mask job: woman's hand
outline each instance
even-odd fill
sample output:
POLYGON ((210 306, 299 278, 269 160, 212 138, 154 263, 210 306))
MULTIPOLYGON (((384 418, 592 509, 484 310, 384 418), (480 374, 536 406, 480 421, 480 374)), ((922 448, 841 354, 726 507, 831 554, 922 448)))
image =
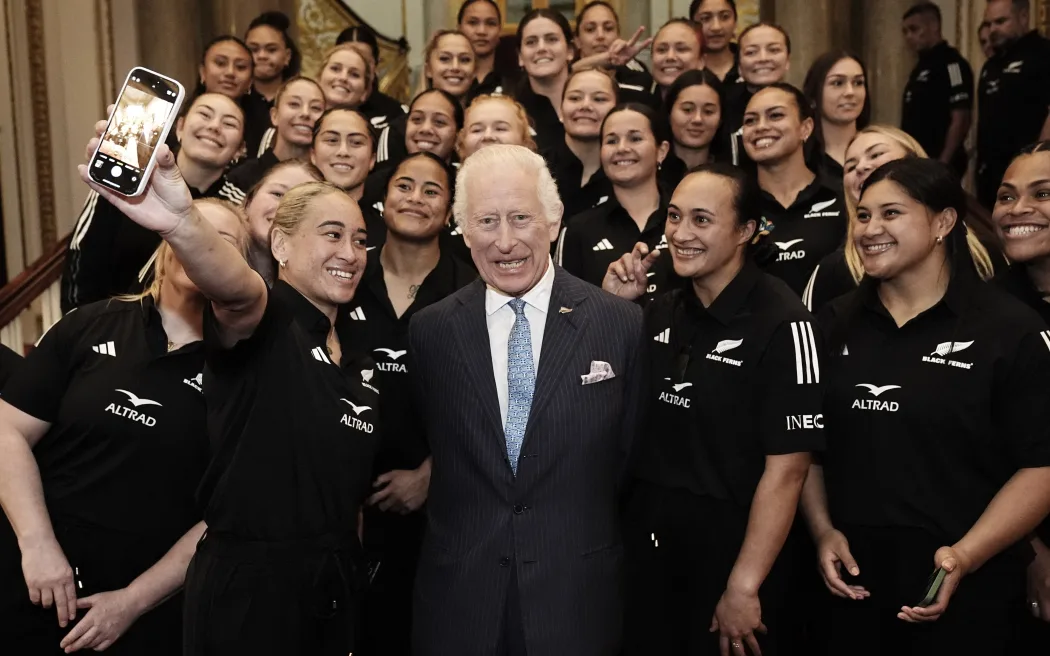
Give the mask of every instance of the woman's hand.
POLYGON ((767 630, 761 619, 761 606, 757 592, 735 590, 730 587, 725 590, 717 605, 710 628, 711 632, 720 631, 720 656, 742 656, 748 653, 745 647, 755 656, 761 656, 761 650, 753 632, 758 631, 764 634, 767 630))
POLYGON ((648 38, 643 43, 637 44, 638 40, 645 31, 645 26, 639 26, 633 36, 628 40, 618 39, 612 43, 608 50, 609 58, 609 63, 611 67, 617 67, 625 64, 633 59, 642 51, 649 47, 653 41, 653 37, 648 38))
POLYGON ((1027 599, 1033 616, 1045 622, 1050 622, 1050 548, 1038 538, 1032 541, 1035 557, 1027 569, 1027 599))
POLYGON ((92 649, 96 651, 102 651, 108 648, 122 636, 141 614, 133 600, 127 588, 118 590, 96 594, 79 600, 76 605, 82 609, 89 609, 87 613, 59 644, 66 654, 83 649, 92 649))
POLYGON ((22 545, 22 567, 31 602, 46 609, 55 606, 59 625, 64 627, 76 617, 77 602, 73 571, 58 541, 53 536, 22 545))
POLYGON ((651 252, 645 243, 639 242, 635 246, 632 252, 626 254, 609 266, 602 282, 602 289, 624 299, 633 300, 645 294, 648 286, 648 280, 647 273, 661 253, 658 249, 651 252))
POLYGON ((841 568, 845 567, 852 576, 858 576, 860 572, 859 568, 849 549, 848 540, 840 531, 833 529, 823 534, 817 542, 817 551, 819 568, 826 587, 833 595, 854 600, 860 600, 869 597, 871 593, 861 586, 849 585, 842 579, 841 568))
POLYGON ((968 574, 971 568, 969 559, 965 553, 954 547, 941 547, 935 554, 934 558, 935 566, 945 570, 946 574, 933 604, 926 607, 903 607, 897 617, 909 623, 920 623, 936 621, 947 609, 951 598, 963 577, 968 574))
MULTIPOLYGON (((193 199, 189 189, 182 177, 173 154, 166 144, 161 143, 156 148, 156 164, 144 193, 135 197, 125 197, 91 179, 87 164, 77 166, 80 176, 86 184, 132 220, 146 228, 164 235, 175 229, 191 212, 193 199)), ((107 121, 99 121, 95 127, 96 136, 87 144, 86 155, 89 162, 105 130, 107 121)))
POLYGON ((380 510, 385 512, 389 511, 401 514, 408 514, 420 509, 427 499, 430 479, 430 467, 429 462, 414 470, 394 470, 380 475, 372 485, 379 490, 368 499, 369 505, 377 506, 380 510))

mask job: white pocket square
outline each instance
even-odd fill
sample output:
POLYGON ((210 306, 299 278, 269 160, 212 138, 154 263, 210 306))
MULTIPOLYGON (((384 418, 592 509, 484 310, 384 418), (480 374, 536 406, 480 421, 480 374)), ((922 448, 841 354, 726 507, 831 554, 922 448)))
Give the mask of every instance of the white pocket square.
POLYGON ((583 385, 595 383, 614 378, 615 374, 608 363, 601 361, 592 361, 591 366, 590 373, 581 376, 583 385))

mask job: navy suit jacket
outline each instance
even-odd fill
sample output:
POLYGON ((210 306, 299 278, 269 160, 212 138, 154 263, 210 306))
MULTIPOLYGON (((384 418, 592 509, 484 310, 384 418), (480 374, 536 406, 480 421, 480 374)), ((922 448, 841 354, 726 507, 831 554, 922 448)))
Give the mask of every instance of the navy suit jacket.
POLYGON ((642 314, 638 306, 613 296, 557 268, 542 343, 533 402, 515 478, 509 463, 493 371, 485 308, 485 284, 481 279, 415 315, 410 325, 410 343, 433 460, 427 511, 428 522, 417 574, 414 604, 414 653, 423 656, 487 656, 498 653, 511 573, 515 567, 527 651, 530 656, 609 656, 619 653, 622 621, 622 549, 618 503, 626 462, 637 430, 643 382, 642 314), (584 386, 581 376, 590 372, 592 361, 609 362, 616 377, 584 386))

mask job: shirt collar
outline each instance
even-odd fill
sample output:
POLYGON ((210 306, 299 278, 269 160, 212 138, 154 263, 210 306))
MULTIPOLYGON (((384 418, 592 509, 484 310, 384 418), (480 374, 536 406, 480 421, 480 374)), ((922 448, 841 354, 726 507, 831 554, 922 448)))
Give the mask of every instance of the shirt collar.
POLYGON ((761 271, 751 258, 747 258, 742 268, 737 274, 715 299, 710 306, 704 309, 692 289, 686 291, 687 306, 706 313, 719 322, 727 326, 739 314, 752 290, 762 275, 761 271))
MULTIPOLYGON (((976 286, 979 282, 976 271, 967 261, 961 261, 958 266, 953 266, 950 280, 946 291, 943 297, 929 309, 919 314, 917 319, 932 313, 946 310, 960 318, 968 309, 976 286)), ((888 317, 890 316, 878 295, 878 280, 865 276, 858 287, 863 304, 869 310, 888 317)), ((961 256, 968 260, 970 255, 967 253, 961 256)))
POLYGON ((305 329, 313 333, 327 335, 331 328, 331 323, 327 316, 323 313, 300 292, 283 280, 277 280, 270 292, 292 315, 305 329))
MULTIPOLYGON (((548 257, 547 270, 536 285, 520 297, 527 304, 544 313, 548 311, 555 276, 554 265, 549 255, 548 257)), ((509 296, 487 285, 485 299, 486 315, 492 315, 515 297, 509 296)))

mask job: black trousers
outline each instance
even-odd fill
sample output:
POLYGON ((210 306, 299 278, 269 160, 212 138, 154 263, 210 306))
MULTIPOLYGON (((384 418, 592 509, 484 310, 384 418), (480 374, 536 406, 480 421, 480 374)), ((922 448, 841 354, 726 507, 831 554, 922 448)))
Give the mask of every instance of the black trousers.
POLYGON ((184 614, 184 655, 189 656, 227 656, 231 654, 251 654, 255 656, 301 654, 315 656, 345 656, 354 650, 362 571, 361 549, 355 538, 310 540, 301 542, 258 542, 237 540, 228 536, 206 535, 201 542, 187 572, 184 614))
POLYGON ((953 656, 964 654, 987 656, 1004 655, 1015 624, 1011 618, 1017 607, 1016 600, 1023 595, 1025 562, 1017 551, 1008 551, 994 558, 977 571, 963 578, 946 611, 935 623, 908 624, 896 617, 902 606, 914 606, 923 596, 929 577, 935 568, 933 557, 937 549, 949 541, 919 529, 838 526, 849 541, 851 551, 862 573, 857 577, 846 575, 847 583, 863 585, 871 592, 871 597, 861 601, 845 600, 828 594, 825 630, 831 654, 848 653, 852 656, 953 656))
MULTIPOLYGON (((57 517, 52 519, 56 535, 70 565, 77 570, 78 598, 123 588, 154 564, 176 541, 163 541, 65 521, 57 517)), ((0 517, 0 653, 33 656, 65 653, 59 648, 60 642, 76 623, 70 623, 64 630, 58 626, 56 608, 44 609, 31 603, 21 567, 21 557, 14 534, 6 520, 0 517)), ((105 653, 120 656, 156 655, 163 656, 178 656, 181 652, 181 595, 177 595, 141 617, 105 653)), ((85 616, 89 610, 77 610, 77 622, 85 616)))
POLYGON ((402 515, 369 508, 365 512, 365 551, 374 575, 364 596, 363 623, 359 648, 362 656, 409 656, 411 652, 412 620, 412 596, 416 570, 425 526, 425 515, 421 512, 402 515))
MULTIPOLYGON (((748 510, 735 504, 641 482, 633 487, 624 518, 627 583, 624 653, 629 656, 676 655, 702 656, 719 654, 719 634, 709 632, 711 621, 741 547, 747 526, 748 510)), ((762 618, 769 631, 767 635, 755 634, 765 656, 774 656, 778 653, 776 637, 781 628, 778 622, 784 604, 785 572, 779 560, 760 590, 762 618)))

